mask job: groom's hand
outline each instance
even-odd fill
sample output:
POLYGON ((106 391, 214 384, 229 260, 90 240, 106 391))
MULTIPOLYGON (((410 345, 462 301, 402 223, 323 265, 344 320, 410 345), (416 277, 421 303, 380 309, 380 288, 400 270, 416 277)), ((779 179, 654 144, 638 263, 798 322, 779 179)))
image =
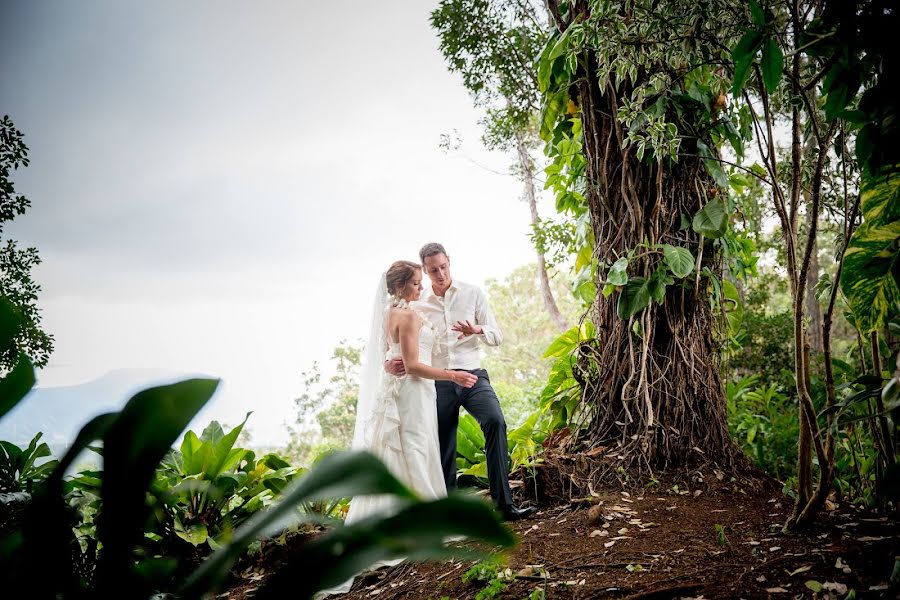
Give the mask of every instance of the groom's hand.
POLYGON ((467 320, 465 321, 458 321, 452 326, 452 330, 460 333, 457 339, 462 339, 471 335, 477 335, 483 333, 483 329, 479 326, 473 325, 467 320))
POLYGON ((403 363, 402 358, 396 358, 384 362, 384 370, 388 373, 392 375, 400 377, 405 375, 406 373, 405 367, 403 363))

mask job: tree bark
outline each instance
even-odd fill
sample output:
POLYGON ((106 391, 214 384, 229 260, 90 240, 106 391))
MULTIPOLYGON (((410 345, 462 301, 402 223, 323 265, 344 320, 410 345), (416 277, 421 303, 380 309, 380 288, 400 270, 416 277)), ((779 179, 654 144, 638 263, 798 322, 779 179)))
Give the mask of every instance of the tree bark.
POLYGON ((820 354, 824 351, 823 338, 823 316, 820 304, 816 296, 815 287, 819 281, 820 273, 819 263, 817 254, 818 250, 817 243, 814 243, 810 262, 810 266, 807 278, 807 290, 806 299, 809 324, 809 344, 812 351, 820 354))
MULTIPOLYGON (((536 227, 539 222, 539 214, 537 209, 534 164, 529 152, 522 132, 516 132, 516 148, 519 165, 524 185, 524 194, 530 209, 532 226, 536 227)), ((541 250, 536 250, 542 299, 545 307, 556 327, 562 332, 568 330, 570 326, 565 318, 561 313, 554 299, 547 271, 545 258, 541 250)))
MULTIPOLYGON (((590 312, 597 329, 596 346, 582 346, 579 372, 593 375, 585 379, 583 403, 589 415, 586 436, 588 444, 614 446, 628 467, 653 470, 714 462, 729 470, 736 464, 738 452, 728 433, 724 392, 720 377, 715 330, 721 329, 710 305, 709 278, 689 277, 683 285, 667 285, 663 304, 652 304, 627 321, 618 316, 616 306, 620 291, 606 298, 602 291, 605 273, 598 274, 598 292, 590 312)), ((595 58, 589 51, 582 59, 584 72, 569 92, 581 108, 587 184, 586 193, 598 261, 609 264, 644 242, 650 245, 667 243, 687 248, 709 270, 721 276, 722 263, 712 244, 690 229, 679 231, 681 215, 695 215, 708 200, 720 194, 688 139, 677 163, 651 162, 638 159, 633 146, 627 147, 622 127, 615 117, 621 102, 647 74, 638 72, 638 81, 625 81, 616 89, 598 78, 595 58)), ((643 257, 631 260, 629 275, 649 277, 661 260, 649 251, 643 257)), ((550 0, 549 7, 555 23, 564 29, 556 2, 550 0)), ((588 2, 577 2, 576 11, 586 17, 590 10, 588 2)))

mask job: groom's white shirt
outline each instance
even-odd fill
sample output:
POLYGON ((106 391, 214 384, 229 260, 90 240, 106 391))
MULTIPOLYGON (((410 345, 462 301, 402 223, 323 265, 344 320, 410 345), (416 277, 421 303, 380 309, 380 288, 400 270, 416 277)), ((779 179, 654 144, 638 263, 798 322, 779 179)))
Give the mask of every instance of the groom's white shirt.
POLYGON ((502 340, 502 334, 491 311, 486 295, 479 287, 454 280, 443 297, 437 296, 429 286, 419 301, 412 303, 429 321, 433 325, 436 341, 432 356, 432 365, 437 368, 460 369, 472 370, 480 368, 481 356, 479 345, 479 337, 487 346, 499 346, 502 340), (469 336, 458 340, 459 334, 451 328, 458 321, 468 321, 474 325, 478 325, 484 330, 482 334, 469 336))

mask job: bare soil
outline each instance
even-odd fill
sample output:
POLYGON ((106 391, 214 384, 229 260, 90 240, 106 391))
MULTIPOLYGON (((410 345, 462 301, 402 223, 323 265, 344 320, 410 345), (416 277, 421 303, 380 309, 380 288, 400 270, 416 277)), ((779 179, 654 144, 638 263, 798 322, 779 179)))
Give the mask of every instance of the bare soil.
MULTIPOLYGON (((783 534, 780 529, 790 513, 791 503, 770 483, 739 483, 719 481, 689 489, 659 484, 631 492, 603 490, 569 502, 542 505, 534 518, 510 524, 520 543, 504 557, 505 587, 495 598, 518 599, 542 596, 555 599, 636 598, 848 598, 900 598, 900 587, 889 582, 893 571, 900 568, 900 526, 895 514, 830 504, 813 528, 800 534, 783 534)), ((475 563, 447 561, 403 564, 358 577, 346 599, 474 599, 487 583, 483 581, 462 582, 462 575, 475 563)), ((288 548, 309 538, 299 534, 279 543, 265 542, 261 553, 237 567, 231 586, 220 598, 249 599, 288 548)))

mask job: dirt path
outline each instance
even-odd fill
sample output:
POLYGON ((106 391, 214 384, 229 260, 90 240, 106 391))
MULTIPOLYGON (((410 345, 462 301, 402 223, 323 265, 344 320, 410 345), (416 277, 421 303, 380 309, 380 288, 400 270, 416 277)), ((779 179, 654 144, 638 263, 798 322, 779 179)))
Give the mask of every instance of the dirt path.
MULTIPOLYGON (((719 490, 650 490, 641 494, 603 493, 586 502, 541 508, 536 518, 512 524, 520 540, 499 570, 509 576, 495 584, 498 598, 529 599, 535 590, 543 590, 547 598, 795 598, 845 598, 852 589, 858 598, 897 598, 899 587, 887 587, 900 552, 900 525, 887 515, 842 506, 828 512, 812 530, 802 535, 783 535, 780 528, 791 508, 785 498, 725 487, 719 490)), ((469 561, 405 564, 357 579, 346 599, 473 599, 489 582, 462 580, 462 575, 474 565, 469 561)), ((265 559, 243 571, 244 581, 224 598, 249 598, 269 567, 265 559)))

